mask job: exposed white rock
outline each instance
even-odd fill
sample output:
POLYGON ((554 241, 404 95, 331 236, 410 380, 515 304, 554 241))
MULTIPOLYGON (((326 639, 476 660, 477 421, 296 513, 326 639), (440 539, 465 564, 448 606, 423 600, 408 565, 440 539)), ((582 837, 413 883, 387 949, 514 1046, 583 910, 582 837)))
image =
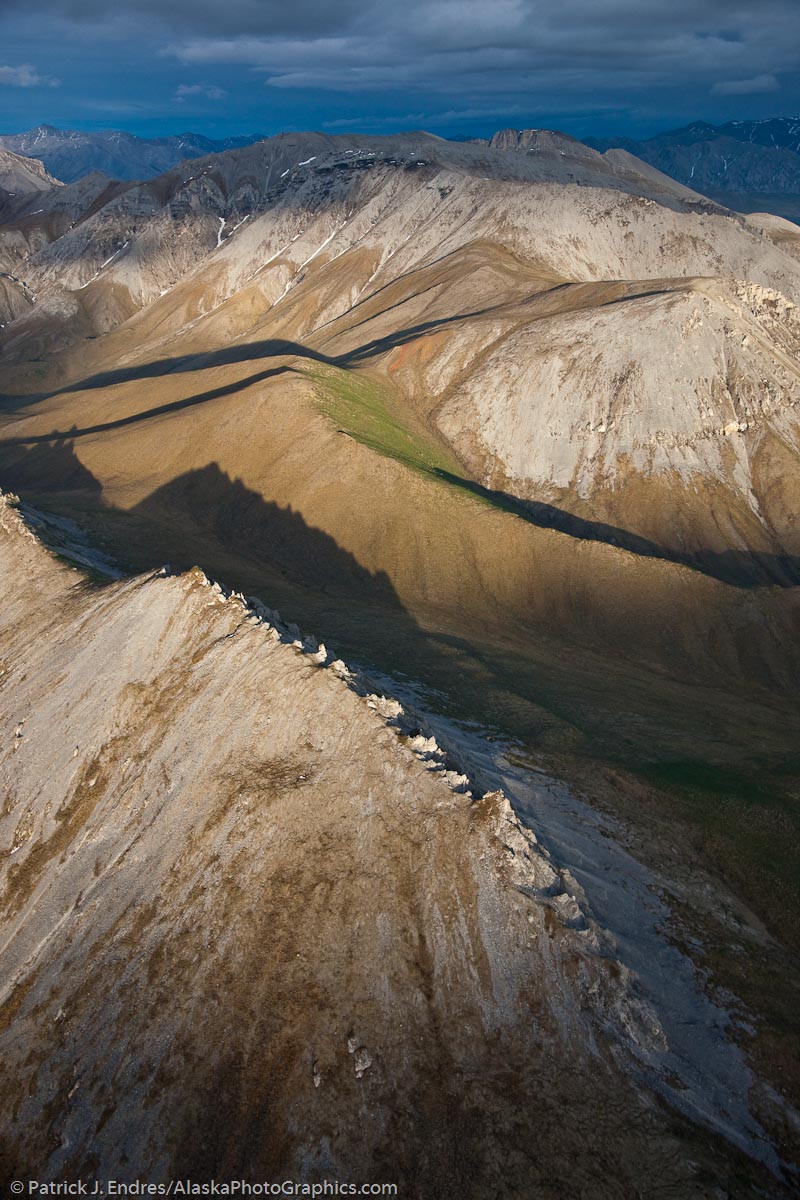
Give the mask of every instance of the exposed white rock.
POLYGON ((369 1051, 366 1047, 359 1047, 354 1052, 354 1066, 356 1078, 359 1079, 369 1070, 373 1063, 372 1057, 369 1051))

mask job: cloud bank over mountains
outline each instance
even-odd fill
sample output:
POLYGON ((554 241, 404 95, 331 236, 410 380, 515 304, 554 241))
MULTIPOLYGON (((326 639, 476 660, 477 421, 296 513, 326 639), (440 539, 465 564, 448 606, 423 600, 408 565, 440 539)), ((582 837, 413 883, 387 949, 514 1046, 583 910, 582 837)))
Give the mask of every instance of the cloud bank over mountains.
POLYGON ((45 85, 62 74, 80 118, 79 67, 90 84, 94 102, 105 87, 110 102, 128 104, 142 119, 168 115, 178 98, 181 119, 189 111, 219 116, 219 100, 226 96, 226 118, 238 125, 263 113, 259 128, 283 127, 289 114, 296 115, 295 124, 325 126, 347 120, 400 121, 409 110, 421 113, 426 124, 456 125, 477 110, 489 121, 520 108, 532 120, 540 113, 591 122, 602 115, 618 124, 679 123, 682 115, 724 118, 791 112, 800 106, 797 78, 799 58, 794 0, 765 0, 757 6, 737 0, 679 0, 667 7, 662 0, 565 0, 556 6, 541 0, 434 0, 412 0, 401 6, 388 2, 304 0, 290 6, 273 0, 232 0, 224 5, 205 0, 124 0, 112 8, 100 0, 11 0, 6 5, 6 85, 17 71, 45 85))

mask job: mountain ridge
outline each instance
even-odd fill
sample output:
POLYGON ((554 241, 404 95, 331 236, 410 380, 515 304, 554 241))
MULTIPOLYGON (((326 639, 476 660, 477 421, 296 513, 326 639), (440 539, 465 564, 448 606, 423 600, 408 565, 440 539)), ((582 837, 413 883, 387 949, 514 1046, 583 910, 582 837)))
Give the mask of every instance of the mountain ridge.
POLYGON ((600 1146, 615 1175, 646 1186, 657 1160, 661 1178, 696 1200, 706 1195, 706 1178, 746 1180, 746 1194, 788 1195, 772 1140, 727 1083, 751 1078, 735 1046, 724 1056, 713 1102, 691 1073, 674 1089, 677 1112, 661 1114, 673 1050, 632 972, 614 957, 614 940, 595 920, 580 884, 517 816, 502 791, 483 792, 457 769, 421 719, 259 601, 224 588, 197 568, 112 578, 93 588, 42 544, 73 554, 75 529, 0 496, 2 692, 16 723, 0 749, 0 775, 6 786, 0 834, 11 849, 0 864, 5 999, 13 995, 13 1024, 1 1020, 4 1125, 0 1171, 113 1172, 124 1156, 147 1174, 168 1168, 179 1176, 389 1177, 406 1188, 461 1198, 561 1182, 607 1194, 596 1165, 600 1146), (519 1140, 548 1133, 534 1159, 518 1150, 519 1140), (246 1119, 248 1137, 227 1136, 246 1119))
POLYGON ((24 133, 0 135, 0 147, 18 154, 41 160, 50 173, 65 182, 75 182, 91 172, 98 170, 115 179, 129 181, 155 177, 184 159, 188 160, 250 144, 261 139, 261 135, 243 135, 216 140, 192 133, 146 138, 120 130, 90 131, 62 130, 52 125, 41 125, 24 133))
MULTIPOLYGON (((725 194, 732 200, 751 194, 796 196, 798 189, 797 164, 793 156, 800 152, 800 118, 784 118, 731 121, 717 126, 701 120, 639 140, 626 136, 587 137, 580 141, 570 135, 541 129, 521 131, 529 138, 559 139, 574 146, 581 144, 600 152, 618 148, 627 150, 687 186, 725 194), (697 148, 710 143, 701 159, 697 148), (785 153, 765 154, 766 150, 785 153)), ((264 135, 240 135, 216 140, 193 132, 144 138, 121 130, 89 131, 65 130, 43 124, 25 133, 0 135, 0 147, 25 156, 41 159, 49 172, 65 182, 73 182, 96 169, 123 181, 151 178, 176 165, 182 159, 192 159, 261 141, 264 135)), ((486 138, 461 137, 455 142, 500 146, 506 137, 510 149, 510 129, 486 138)))
POLYGON ((695 122, 683 128, 668 131, 640 140, 624 137, 588 137, 585 143, 601 152, 622 148, 650 163, 666 174, 735 209, 749 212, 767 209, 800 222, 800 117, 745 121, 732 121, 716 126, 703 122, 695 122))

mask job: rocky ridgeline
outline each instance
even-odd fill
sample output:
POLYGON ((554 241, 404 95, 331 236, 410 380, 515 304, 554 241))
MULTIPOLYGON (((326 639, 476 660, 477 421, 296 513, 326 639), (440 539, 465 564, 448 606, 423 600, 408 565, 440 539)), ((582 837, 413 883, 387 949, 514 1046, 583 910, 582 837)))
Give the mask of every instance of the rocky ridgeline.
MULTIPOLYGON (((583 890, 567 868, 556 868, 547 849, 539 843, 534 832, 520 822, 503 791, 484 792, 476 781, 463 771, 450 752, 438 742, 423 717, 394 698, 377 691, 368 674, 334 656, 316 636, 302 633, 298 625, 285 619, 256 596, 247 596, 208 577, 199 566, 175 575, 168 564, 149 576, 151 580, 177 580, 189 590, 202 588, 209 593, 208 604, 232 609, 241 623, 257 627, 269 641, 287 646, 316 668, 329 670, 395 733, 399 741, 445 789, 483 807, 491 814, 492 829, 504 848, 511 881, 550 908, 562 925, 582 934, 587 947, 608 954, 612 943, 591 917, 583 890)), ((20 504, 18 496, 0 491, 0 527, 39 546, 43 544, 81 573, 90 572, 112 581, 123 578, 118 566, 94 548, 76 524, 20 504)), ((15 750, 24 735, 24 721, 15 731, 15 750)))
MULTIPOLYGON (((7 496, 0 498, 0 570, 14 585, 0 615, 0 689, 9 737, 0 746, 0 785, 4 790, 0 904, 5 905, 4 997, 18 1005, 11 1028, 0 1028, 0 1108, 19 1163, 37 1162, 42 1172, 118 1170, 121 1152, 155 1178, 166 1163, 197 1172, 308 1171, 310 1150, 331 1134, 329 1170, 374 1174, 378 1162, 409 1183, 433 1127, 449 1166, 434 1165, 437 1196, 482 1199, 511 1175, 518 1190, 531 1178, 528 1159, 509 1162, 522 1120, 548 1130, 546 1145, 577 1145, 578 1163, 545 1153, 547 1176, 593 1178, 598 1150, 573 1084, 580 1077, 605 1130, 634 1129, 647 1108, 632 1074, 657 1051, 664 1034, 607 937, 598 929, 569 870, 559 868, 497 789, 483 793, 418 716, 260 600, 214 582, 200 570, 158 572, 86 586, 85 572, 46 551, 23 512, 7 496), (509 1149, 461 1169, 455 1145, 463 1104, 494 1113, 491 1138, 509 1149), (204 1157, 242 1101, 251 1122, 247 1139, 235 1139, 233 1164, 204 1157), (387 1134, 389 1114, 426 1106, 424 1122, 387 1134), (279 1121, 286 1132, 277 1151, 271 1133, 279 1121), (207 1109, 196 1110, 197 1096, 214 1097, 207 1109)), ((649 1169, 654 1137, 649 1133, 631 1152, 649 1169)))
MULTIPOLYGON (((450 752, 439 744, 423 718, 412 709, 392 697, 376 691, 369 675, 333 656, 315 635, 304 635, 295 623, 285 621, 278 610, 271 609, 259 599, 225 587, 196 567, 178 577, 210 591, 212 604, 227 605, 239 610, 243 621, 259 627, 268 639, 290 647, 316 667, 328 669, 394 732, 402 745, 439 781, 450 791, 482 805, 491 813, 492 828, 505 850, 510 877, 514 884, 546 903, 564 926, 584 934, 587 945, 599 952, 609 952, 611 943, 590 916, 585 894, 568 868, 555 868, 547 850, 532 831, 519 821, 506 795, 500 790, 483 792, 477 782, 462 771, 450 752)), ((170 568, 164 566, 155 578, 170 578, 170 568)))

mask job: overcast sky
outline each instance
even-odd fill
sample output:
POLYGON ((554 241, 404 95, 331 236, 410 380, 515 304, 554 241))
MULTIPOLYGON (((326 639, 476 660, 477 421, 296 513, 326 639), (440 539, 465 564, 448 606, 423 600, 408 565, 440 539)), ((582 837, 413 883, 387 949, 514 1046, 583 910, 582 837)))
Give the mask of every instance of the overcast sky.
POLYGON ((147 135, 193 130, 213 136, 298 129, 387 132, 419 127, 447 136, 488 133, 505 126, 555 126, 579 136, 623 133, 645 135, 699 118, 712 121, 800 113, 800 0, 475 0, 132 0, 0 0, 0 132, 17 132, 43 122, 84 129, 116 127, 147 135))

